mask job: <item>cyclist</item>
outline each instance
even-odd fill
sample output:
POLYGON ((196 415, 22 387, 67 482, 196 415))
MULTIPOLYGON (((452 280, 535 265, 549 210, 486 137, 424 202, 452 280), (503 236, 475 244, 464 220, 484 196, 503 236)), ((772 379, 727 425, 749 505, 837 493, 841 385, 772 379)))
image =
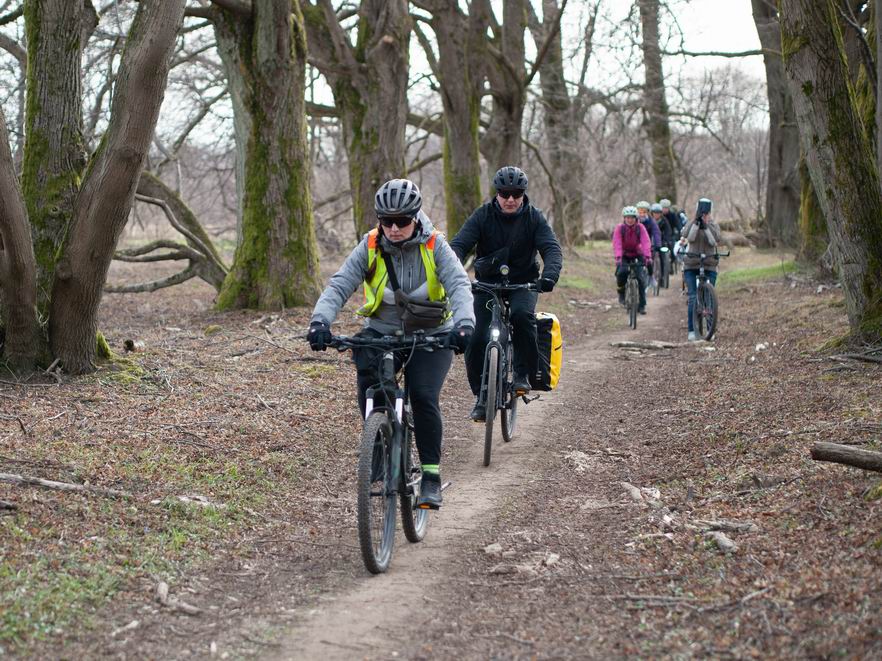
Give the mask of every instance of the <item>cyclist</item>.
MULTIPOLYGON (((717 245, 721 240, 720 228, 712 219, 712 200, 702 197, 698 202, 694 220, 690 221, 682 230, 680 243, 687 245, 686 252, 707 255, 704 262, 705 272, 712 284, 716 284, 718 257, 716 257, 717 245)), ((696 299, 697 279, 701 262, 700 258, 686 255, 684 259, 684 280, 686 284, 688 293, 687 315, 688 333, 688 340, 692 341, 697 339, 693 322, 693 311, 696 299)))
MULTIPOLYGON (((468 276, 443 235, 435 231, 429 218, 421 211, 422 197, 417 185, 406 179, 394 179, 383 184, 374 196, 378 226, 365 235, 330 281, 314 308, 307 338, 313 350, 325 350, 332 338, 330 327, 345 303, 360 285, 364 286, 365 304, 356 312, 367 320, 358 336, 377 337, 407 330, 402 320, 402 307, 396 304, 396 294, 389 282, 395 282, 411 301, 447 302, 447 312, 441 311, 436 327, 427 329, 427 335, 446 334, 446 346, 463 352, 474 329, 473 300, 468 276), (391 264, 396 277, 390 277, 387 264, 391 264)), ((451 350, 417 350, 406 366, 414 424, 414 433, 423 473, 419 505, 437 508, 442 502, 439 467, 442 438, 442 421, 438 396, 452 362, 451 350)), ((365 390, 379 382, 378 367, 380 349, 359 349, 352 352, 357 371, 358 401, 363 416, 365 409, 365 390)), ((396 356, 396 370, 401 369, 400 359, 396 356)))
MULTIPOLYGON (((667 247, 669 251, 673 251, 673 246, 676 241, 678 236, 666 217, 662 214, 662 206, 658 203, 653 203, 650 207, 650 213, 652 218, 656 223, 660 232, 661 239, 659 248, 654 248, 652 252, 658 252, 661 247, 667 247)), ((663 277, 663 273, 655 274, 659 278, 663 277)), ((663 260, 660 264, 664 265, 663 260)))
POLYGON ((665 198, 660 200, 659 204, 661 207, 663 217, 667 219, 670 226, 674 234, 674 242, 678 238, 683 226, 685 223, 685 218, 681 218, 681 215, 675 211, 670 200, 665 198))
MULTIPOLYGON (((527 175, 517 166, 504 166, 497 171, 493 180, 494 198, 475 210, 450 244, 461 261, 475 248, 476 252, 475 271, 477 279, 483 282, 500 282, 499 265, 506 264, 509 268, 508 281, 512 284, 522 284, 536 281, 539 291, 550 293, 558 280, 562 266, 562 251, 557 238, 542 212, 531 204, 526 192, 528 181, 527 175), (541 255, 543 263, 541 278, 536 256, 541 255)), ((527 392, 531 389, 529 375, 536 372, 538 357, 535 311, 538 293, 527 290, 518 290, 508 294, 513 328, 514 372, 513 387, 515 391, 527 392)), ((477 399, 470 416, 475 422, 483 422, 487 413, 479 400, 486 347, 492 315, 489 308, 490 294, 477 292, 474 298, 476 330, 466 351, 466 366, 470 387, 477 399)))
POLYGON ((627 206, 622 209, 623 222, 616 226, 613 232, 612 242, 616 265, 616 277, 619 303, 625 305, 625 287, 629 273, 628 266, 623 261, 642 258, 643 264, 638 267, 639 293, 639 303, 638 312, 646 315, 646 296, 645 291, 647 278, 644 266, 651 266, 651 245, 648 233, 644 225, 638 222, 638 209, 633 206, 627 206))
MULTIPOLYGON (((662 236, 658 225, 654 219, 650 215, 650 203, 645 201, 639 201, 636 206, 638 214, 638 220, 646 229, 651 241, 652 252, 657 252, 660 248, 662 244, 662 236)), ((653 277, 653 269, 651 257, 647 267, 649 276, 653 277)))

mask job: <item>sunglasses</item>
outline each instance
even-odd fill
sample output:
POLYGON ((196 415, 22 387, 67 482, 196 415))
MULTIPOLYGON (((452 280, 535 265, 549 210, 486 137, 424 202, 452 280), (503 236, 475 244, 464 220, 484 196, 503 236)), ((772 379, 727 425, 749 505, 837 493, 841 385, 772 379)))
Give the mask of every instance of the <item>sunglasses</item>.
POLYGON ((498 190, 497 194, 500 198, 505 199, 513 198, 514 199, 521 199, 524 195, 526 191, 520 190, 498 190))
POLYGON ((378 219, 381 225, 388 228, 392 227, 393 225, 399 228, 405 228, 414 222, 414 218, 407 216, 379 216, 378 219))

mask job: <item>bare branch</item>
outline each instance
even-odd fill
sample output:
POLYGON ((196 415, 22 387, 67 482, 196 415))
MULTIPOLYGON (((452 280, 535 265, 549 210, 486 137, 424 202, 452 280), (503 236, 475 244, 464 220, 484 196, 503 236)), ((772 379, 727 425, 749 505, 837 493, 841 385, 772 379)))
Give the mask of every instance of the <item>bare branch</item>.
POLYGON ((5 25, 14 21, 21 17, 23 14, 23 5, 18 7, 18 8, 3 16, 0 16, 0 26, 5 25))
POLYGON ((669 56, 709 57, 715 57, 736 58, 762 55, 765 53, 781 56, 781 52, 771 49, 762 49, 737 52, 712 51, 698 52, 681 50, 674 51, 661 51, 662 55, 669 56))
POLYGON ((19 63, 22 68, 27 68, 27 53, 24 47, 6 34, 0 33, 0 48, 5 50, 18 60, 19 63))
POLYGON ((548 30, 543 43, 538 53, 532 69, 524 81, 524 87, 529 86, 534 77, 538 72, 542 62, 546 56, 551 45, 559 30, 562 16, 567 4, 568 0, 562 0, 561 6, 550 30, 548 30))
POLYGON ((251 3, 244 0, 210 0, 214 5, 220 8, 231 12, 243 17, 248 18, 252 16, 252 10, 251 3))
POLYGON ((155 291, 159 289, 177 285, 187 281, 197 276, 197 272, 195 267, 191 265, 186 269, 176 274, 162 279, 149 282, 131 285, 121 285, 117 286, 109 285, 105 286, 104 291, 111 293, 145 293, 155 291))

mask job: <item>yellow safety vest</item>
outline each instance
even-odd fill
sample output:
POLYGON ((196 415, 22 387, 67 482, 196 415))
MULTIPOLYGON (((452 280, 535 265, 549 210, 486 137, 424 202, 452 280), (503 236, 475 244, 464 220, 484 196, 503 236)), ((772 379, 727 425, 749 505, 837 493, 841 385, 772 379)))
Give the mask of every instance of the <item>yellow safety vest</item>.
MULTIPOLYGON (((369 317, 375 314, 382 302, 383 294, 388 278, 385 261, 379 257, 378 243, 379 239, 379 231, 375 228, 368 233, 368 273, 374 265, 372 277, 364 282, 365 304, 355 312, 359 315, 369 317)), ((426 243, 420 245, 420 251, 426 274, 428 289, 429 300, 437 302, 446 300, 446 293, 437 276, 434 253, 437 231, 433 231, 431 236, 426 243)))

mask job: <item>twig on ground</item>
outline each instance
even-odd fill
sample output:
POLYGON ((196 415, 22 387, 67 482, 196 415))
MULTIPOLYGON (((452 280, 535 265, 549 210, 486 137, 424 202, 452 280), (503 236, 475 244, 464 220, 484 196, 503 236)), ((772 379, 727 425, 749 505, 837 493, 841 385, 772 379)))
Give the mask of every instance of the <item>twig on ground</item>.
POLYGON ((78 493, 95 494, 113 498, 131 498, 134 496, 130 493, 107 488, 46 480, 39 478, 6 473, 0 473, 0 482, 5 482, 10 484, 36 486, 53 490, 78 493))

